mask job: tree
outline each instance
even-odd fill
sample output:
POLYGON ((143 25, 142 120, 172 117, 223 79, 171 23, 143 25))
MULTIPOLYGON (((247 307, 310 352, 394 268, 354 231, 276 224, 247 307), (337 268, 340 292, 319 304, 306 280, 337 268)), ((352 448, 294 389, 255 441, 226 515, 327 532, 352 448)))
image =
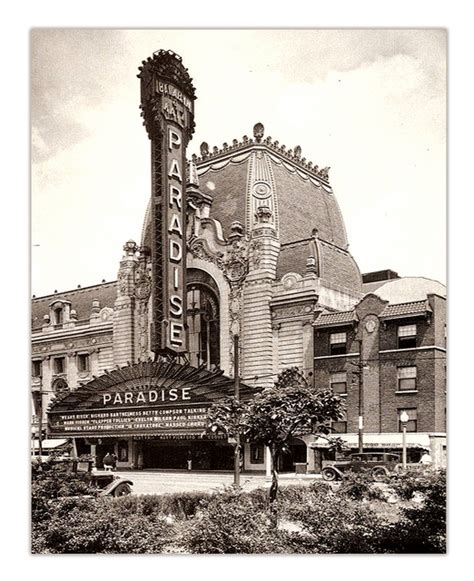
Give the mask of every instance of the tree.
POLYGON ((270 450, 272 462, 272 483, 270 489, 270 502, 273 512, 278 490, 278 476, 277 465, 280 455, 288 446, 289 440, 293 437, 311 433, 321 435, 331 441, 335 447, 340 447, 343 441, 327 437, 331 433, 330 422, 342 419, 344 407, 341 399, 330 390, 316 391, 310 386, 298 368, 289 368, 282 372, 274 386, 264 389, 248 402, 238 402, 232 397, 215 404, 210 408, 208 416, 208 426, 211 431, 223 433, 232 438, 238 433, 244 441, 267 446, 270 450))

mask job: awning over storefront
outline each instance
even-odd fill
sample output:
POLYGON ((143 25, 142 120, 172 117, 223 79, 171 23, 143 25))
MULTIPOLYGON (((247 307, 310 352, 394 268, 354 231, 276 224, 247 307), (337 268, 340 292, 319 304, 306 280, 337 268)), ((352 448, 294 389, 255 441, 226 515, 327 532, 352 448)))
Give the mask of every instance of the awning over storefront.
MULTIPOLYGON (((363 435, 363 447, 372 449, 375 448, 401 449, 403 445, 402 439, 403 437, 402 433, 384 433, 380 434, 368 433, 363 435)), ((406 433, 406 444, 407 448, 425 448, 429 449, 430 445, 430 441, 429 434, 425 433, 406 433)), ((342 439, 347 445, 350 448, 358 449, 358 434, 334 434, 342 439)), ((330 445, 328 441, 323 438, 316 438, 315 441, 309 444, 309 448, 328 448, 330 445)))
MULTIPOLYGON (((68 439, 46 439, 42 441, 42 450, 44 451, 49 450, 53 450, 62 447, 68 443, 68 439)), ((33 444, 33 449, 38 451, 39 447, 39 441, 34 439, 33 444)))

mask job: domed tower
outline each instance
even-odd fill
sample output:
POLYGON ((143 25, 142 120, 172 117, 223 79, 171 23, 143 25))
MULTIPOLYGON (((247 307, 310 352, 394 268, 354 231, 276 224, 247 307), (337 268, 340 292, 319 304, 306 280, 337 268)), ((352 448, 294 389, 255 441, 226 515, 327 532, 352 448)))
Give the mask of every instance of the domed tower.
MULTIPOLYGON (((253 137, 244 136, 220 147, 211 147, 205 142, 200 145, 200 156, 193 156, 188 167, 187 201, 187 264, 188 286, 199 278, 215 289, 220 311, 220 367, 232 374, 232 335, 239 334, 241 338, 242 377, 247 381, 254 379, 260 385, 271 384, 276 373, 287 366, 312 367, 311 352, 312 323, 315 313, 323 309, 340 310, 351 308, 362 296, 362 281, 359 268, 348 250, 348 241, 343 219, 329 179, 329 168, 321 168, 304 158, 300 146, 290 149, 265 135, 263 124, 257 123, 253 129, 253 137)), ((142 230, 142 246, 147 246, 151 238, 151 212, 149 207, 142 230)))

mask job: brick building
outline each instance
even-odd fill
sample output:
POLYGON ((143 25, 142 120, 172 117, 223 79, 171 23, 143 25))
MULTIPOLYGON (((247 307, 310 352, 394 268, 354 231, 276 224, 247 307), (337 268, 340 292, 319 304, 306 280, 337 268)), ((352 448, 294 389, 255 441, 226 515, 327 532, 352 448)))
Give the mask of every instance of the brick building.
MULTIPOLYGON (((200 145, 200 155, 188 160, 187 175, 178 194, 186 216, 184 227, 172 227, 184 238, 186 353, 190 366, 173 372, 193 394, 193 408, 186 402, 156 406, 145 405, 145 398, 171 380, 170 369, 150 364, 156 327, 167 323, 153 318, 156 277, 161 275, 153 261, 163 249, 156 237, 156 211, 150 198, 139 243, 127 241, 116 281, 32 299, 32 384, 34 416, 43 413, 42 426, 48 421, 48 436, 72 438, 79 453, 90 451, 100 457, 106 450, 115 449, 122 467, 185 467, 187 458, 192 457, 196 468, 227 467, 233 451, 223 443, 203 440, 203 409, 219 392, 192 391, 205 380, 225 391, 230 384, 217 376, 234 377, 233 336, 240 336, 240 375, 245 393, 273 384, 280 371, 297 365, 317 390, 330 384, 347 399, 347 424, 334 426, 339 431, 354 432, 354 397, 348 377, 348 362, 359 358, 356 340, 362 340, 362 356, 370 365, 364 376, 366 428, 373 433, 397 432, 397 409, 417 410, 410 422, 424 432, 444 431, 444 363, 432 355, 444 353, 444 286, 426 280, 429 288, 422 298, 394 301, 384 297, 384 293, 407 295, 407 289, 387 289, 404 281, 391 272, 363 276, 350 252, 345 225, 327 172, 303 157, 300 145, 290 149, 266 135, 262 123, 255 124, 252 139, 247 136, 210 148, 206 142, 200 145), (134 429, 112 419, 134 413, 130 404, 137 390, 141 392, 139 425, 144 416, 155 413, 156 428, 134 429), (399 340, 413 341, 412 335, 396 335, 401 326, 416 326, 415 347, 399 347, 399 340), (208 375, 194 375, 190 367, 204 369, 208 375), (79 421, 71 420, 79 407, 84 412, 79 421), (164 414, 173 411, 173 419, 162 420, 164 414), (118 401, 114 412, 105 405, 118 401)), ((307 461, 310 470, 318 469, 317 455, 309 445, 315 443, 315 435, 294 440, 291 454, 280 468, 291 470, 294 461, 307 461)), ((184 116, 192 115, 191 101, 161 83, 158 88, 166 93, 166 115, 173 116, 174 107, 182 107, 184 116)), ((246 444, 243 464, 246 470, 268 470, 269 462, 264 450, 246 444)), ((176 127, 169 148, 179 141, 176 127)), ((155 66, 151 58, 145 68, 155 66)), ((160 53, 160 58, 174 58, 160 53)))

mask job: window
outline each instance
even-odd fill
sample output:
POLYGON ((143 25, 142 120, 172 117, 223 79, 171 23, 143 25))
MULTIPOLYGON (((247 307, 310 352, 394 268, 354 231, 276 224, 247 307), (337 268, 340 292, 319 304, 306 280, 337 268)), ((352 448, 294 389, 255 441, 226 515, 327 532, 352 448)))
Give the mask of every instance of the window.
POLYGON ((63 357, 58 357, 54 359, 54 373, 59 374, 61 374, 65 373, 65 358, 63 357))
POLYGON ((336 433, 347 433, 347 414, 344 410, 343 415, 343 416, 340 420, 334 421, 331 424, 332 431, 336 433))
POLYGON ((332 373, 330 379, 330 387, 332 391, 336 394, 347 394, 347 377, 346 372, 339 372, 337 373, 332 373))
POLYGON ((408 415, 408 421, 406 424, 406 428, 407 432, 417 432, 417 411, 416 407, 411 409, 398 409, 398 418, 399 432, 403 432, 403 426, 400 420, 400 416, 404 410, 408 415))
POLYGON ((250 447, 250 463, 253 464, 262 464, 264 461, 264 447, 263 445, 251 444, 250 447))
POLYGON ((219 306, 218 298, 211 288, 204 284, 192 284, 188 286, 187 299, 187 315, 189 350, 191 364, 195 366, 204 365, 209 369, 218 368, 220 364, 220 339, 219 306))
POLYGON ((78 357, 77 361, 78 369, 79 372, 87 372, 90 370, 89 355, 90 354, 79 354, 78 357))
POLYGON ((33 360, 32 363, 32 376, 35 377, 41 377, 42 373, 42 364, 41 360, 33 360))
POLYGON ((398 390, 401 391, 413 391, 417 389, 416 380, 417 374, 417 370, 416 366, 404 366, 397 368, 398 390))
POLYGON ((402 349, 405 348, 412 348, 416 347, 416 334, 417 332, 416 325, 404 325, 398 327, 398 348, 402 349))
POLYGON ((54 309, 54 324, 59 325, 61 325, 63 322, 63 309, 62 307, 58 307, 54 309))
POLYGON ((346 347, 347 337, 346 333, 330 333, 330 355, 342 354, 346 354, 346 347))

